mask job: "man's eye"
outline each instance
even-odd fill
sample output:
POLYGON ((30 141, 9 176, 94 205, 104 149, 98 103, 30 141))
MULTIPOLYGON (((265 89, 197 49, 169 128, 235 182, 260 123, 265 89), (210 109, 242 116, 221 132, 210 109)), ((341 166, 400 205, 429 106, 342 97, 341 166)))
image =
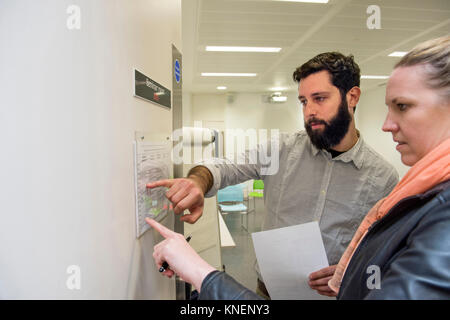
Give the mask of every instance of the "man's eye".
POLYGON ((325 97, 316 97, 316 101, 317 101, 321 102, 325 100, 325 97))

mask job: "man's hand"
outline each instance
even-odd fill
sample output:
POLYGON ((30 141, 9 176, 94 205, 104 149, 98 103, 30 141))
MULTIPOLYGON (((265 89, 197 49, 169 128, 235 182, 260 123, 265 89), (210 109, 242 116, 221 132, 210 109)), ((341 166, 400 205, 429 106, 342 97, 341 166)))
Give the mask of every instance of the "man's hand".
POLYGON ((189 178, 169 179, 156 181, 146 185, 147 188, 166 187, 170 189, 166 193, 166 197, 170 200, 173 205, 175 214, 182 214, 186 208, 190 210, 190 214, 181 216, 180 220, 191 224, 197 221, 203 213, 204 201, 204 194, 205 192, 202 188, 201 184, 193 178, 189 178))
POLYGON ((200 292, 202 283, 204 279, 208 274, 216 269, 203 260, 187 242, 184 238, 184 236, 169 229, 152 219, 146 218, 146 222, 162 235, 166 239, 154 246, 153 257, 158 269, 161 267, 164 262, 167 262, 169 266, 162 274, 170 278, 176 273, 187 282, 192 284, 200 292))
POLYGON ((319 294, 327 296, 334 297, 338 294, 332 290, 328 285, 328 282, 332 277, 335 271, 337 265, 333 265, 319 270, 310 274, 309 277, 309 284, 312 289, 317 291, 319 294))

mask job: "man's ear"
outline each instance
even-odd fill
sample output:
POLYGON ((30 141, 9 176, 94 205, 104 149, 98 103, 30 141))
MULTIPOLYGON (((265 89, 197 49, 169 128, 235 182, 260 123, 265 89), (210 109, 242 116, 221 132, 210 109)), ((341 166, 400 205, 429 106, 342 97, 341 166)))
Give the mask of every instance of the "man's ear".
POLYGON ((348 107, 352 109, 356 107, 356 106, 359 101, 360 96, 361 92, 360 88, 356 86, 355 86, 349 90, 346 95, 348 106, 348 107))

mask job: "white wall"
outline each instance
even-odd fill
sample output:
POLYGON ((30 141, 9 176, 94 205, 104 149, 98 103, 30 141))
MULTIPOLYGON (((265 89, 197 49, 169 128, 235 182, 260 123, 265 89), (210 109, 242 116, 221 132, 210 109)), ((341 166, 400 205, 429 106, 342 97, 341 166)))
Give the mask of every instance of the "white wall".
POLYGON ((251 128, 256 129, 278 129, 283 132, 294 132, 304 128, 302 111, 298 102, 297 93, 287 93, 288 99, 286 103, 275 104, 265 103, 261 98, 264 93, 235 93, 231 99, 225 94, 193 94, 192 101, 192 117, 194 121, 224 121, 226 129, 247 129, 251 128))
POLYGON ((386 87, 382 86, 362 93, 356 112, 357 116, 357 126, 361 132, 365 141, 390 162, 398 171, 400 178, 404 175, 409 168, 402 163, 399 152, 395 149, 396 145, 392 138, 392 134, 382 131, 381 129, 387 114, 387 108, 385 104, 385 93, 386 87))
MULTIPOLYGON (((135 131, 172 132, 172 111, 133 97, 132 86, 132 67, 137 68, 170 90, 172 83, 171 58, 172 42, 181 50, 181 0, 95 0, 77 0, 76 4, 81 8, 81 29, 69 31, 66 26, 67 8, 75 1, 38 1, 6 0, 0 2, 0 143, 1 147, 0 172, 1 181, 0 200, 1 229, 0 236, 0 298, 50 298, 73 299, 174 298, 174 280, 166 280, 158 274, 151 255, 153 245, 161 239, 149 231, 139 240, 135 240, 135 217, 132 143, 135 131), (69 276, 65 271, 70 264, 81 267, 81 290, 70 290, 65 286, 69 276)), ((166 224, 174 224, 171 216, 166 224)))

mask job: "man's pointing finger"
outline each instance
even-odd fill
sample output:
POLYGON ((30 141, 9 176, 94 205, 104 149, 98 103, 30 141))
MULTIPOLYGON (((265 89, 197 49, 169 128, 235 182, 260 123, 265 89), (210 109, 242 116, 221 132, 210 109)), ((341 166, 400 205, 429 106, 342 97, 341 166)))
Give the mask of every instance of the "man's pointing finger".
POLYGON ((152 188, 159 187, 163 186, 169 188, 173 186, 175 182, 175 180, 173 179, 166 179, 164 180, 160 180, 149 183, 146 186, 146 188, 152 188))

